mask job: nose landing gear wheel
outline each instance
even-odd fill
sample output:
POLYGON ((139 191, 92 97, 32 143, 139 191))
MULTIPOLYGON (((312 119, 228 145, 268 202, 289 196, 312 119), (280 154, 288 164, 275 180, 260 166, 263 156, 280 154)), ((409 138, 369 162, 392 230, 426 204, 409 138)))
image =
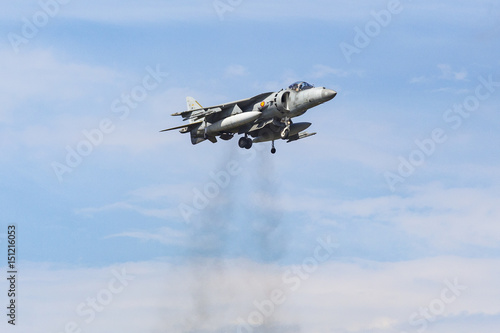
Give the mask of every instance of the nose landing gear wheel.
POLYGON ((290 132, 290 127, 288 126, 286 126, 282 131, 280 135, 283 140, 284 140, 288 139, 290 132))
POLYGON ((288 139, 290 132, 290 126, 292 123, 292 121, 287 117, 286 116, 283 120, 283 122, 285 125, 285 126, 281 132, 280 135, 281 139, 285 140, 288 139))
POLYGON ((271 153, 274 154, 276 153, 276 149, 274 145, 274 139, 272 142, 272 146, 271 153))

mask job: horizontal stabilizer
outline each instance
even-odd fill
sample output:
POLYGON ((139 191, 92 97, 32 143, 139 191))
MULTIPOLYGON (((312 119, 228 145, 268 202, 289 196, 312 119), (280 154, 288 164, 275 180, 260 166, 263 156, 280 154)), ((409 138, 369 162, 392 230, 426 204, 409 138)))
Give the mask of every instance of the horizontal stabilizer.
POLYGON ((187 132, 190 131, 194 128, 203 123, 203 121, 199 121, 195 122, 179 126, 162 130, 159 132, 164 132, 179 129, 187 129, 183 132, 187 132))
POLYGON ((191 110, 175 113, 171 115, 174 116, 179 116, 188 117, 192 114, 195 116, 205 116, 213 113, 222 111, 223 110, 219 107, 214 107, 210 108, 202 108, 191 110))

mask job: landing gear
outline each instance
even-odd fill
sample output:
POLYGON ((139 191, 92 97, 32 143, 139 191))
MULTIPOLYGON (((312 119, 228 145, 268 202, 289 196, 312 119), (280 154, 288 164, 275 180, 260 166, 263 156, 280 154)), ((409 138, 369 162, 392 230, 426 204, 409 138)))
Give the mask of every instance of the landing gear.
MULTIPOLYGON (((251 138, 244 136, 246 137, 241 137, 238 142, 239 147, 243 149, 249 149, 251 148, 253 144, 253 140, 251 138)), ((276 153, 275 142, 275 140, 272 140, 272 144, 271 153, 274 154, 276 153)))
POLYGON ((288 139, 290 132, 290 126, 286 126, 282 131, 280 135, 282 137, 280 138, 284 140, 288 139))
POLYGON ((251 139, 247 137, 241 137, 238 142, 239 147, 241 148, 250 149, 252 147, 253 143, 252 139, 251 139))
POLYGON ((285 125, 285 127, 280 134, 281 139, 285 140, 288 139, 290 132, 290 126, 292 123, 290 119, 286 118, 283 121, 285 125))
POLYGON ((219 136, 222 140, 228 141, 232 139, 234 135, 233 133, 224 133, 219 136))
POLYGON ((272 144, 271 153, 274 154, 276 153, 276 149, 274 145, 274 141, 273 139, 272 144))

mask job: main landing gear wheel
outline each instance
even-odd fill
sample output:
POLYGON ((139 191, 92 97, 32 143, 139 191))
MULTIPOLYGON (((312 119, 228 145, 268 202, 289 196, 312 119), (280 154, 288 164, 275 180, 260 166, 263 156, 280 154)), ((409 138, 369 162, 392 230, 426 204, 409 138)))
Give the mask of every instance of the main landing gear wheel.
POLYGON ((274 145, 274 139, 272 142, 272 146, 271 153, 274 154, 276 153, 276 149, 274 145))
POLYGON ((247 137, 241 137, 238 142, 239 147, 242 148, 249 149, 251 148, 253 144, 252 139, 251 139, 247 137))

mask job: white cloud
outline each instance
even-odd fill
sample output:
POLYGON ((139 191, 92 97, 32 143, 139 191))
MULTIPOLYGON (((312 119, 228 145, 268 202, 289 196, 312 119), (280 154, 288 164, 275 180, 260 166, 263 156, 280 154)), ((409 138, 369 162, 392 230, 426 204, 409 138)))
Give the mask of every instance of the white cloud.
POLYGON ((305 213, 317 220, 318 216, 324 219, 336 221, 348 225, 352 220, 361 219, 365 220, 369 223, 390 223, 394 228, 405 231, 412 240, 421 237, 425 239, 436 249, 440 251, 459 251, 471 245, 489 248, 497 248, 500 243, 500 227, 496 221, 500 220, 500 209, 498 205, 499 195, 496 188, 487 189, 475 188, 444 188, 438 185, 431 185, 415 188, 405 195, 398 195, 382 196, 362 199, 344 200, 332 198, 328 191, 308 191, 302 190, 303 194, 283 195, 279 201, 265 193, 256 193, 257 197, 265 198, 260 200, 263 204, 269 202, 267 209, 272 210, 276 207, 289 213, 298 212, 305 213))
MULTIPOLYGON (((149 332, 235 332, 238 326, 238 318, 246 319, 259 312, 256 304, 266 304, 268 311, 267 325, 279 333, 290 327, 300 328, 304 332, 364 332, 372 330, 381 333, 388 332, 415 331, 425 325, 432 330, 445 324, 460 321, 465 332, 481 329, 474 316, 494 317, 498 325, 499 272, 500 262, 494 259, 470 259, 451 257, 438 257, 420 260, 394 263, 380 263, 369 261, 342 262, 332 261, 323 264, 309 273, 302 268, 272 264, 262 264, 240 259, 230 260, 196 259, 182 265, 157 261, 151 262, 128 263, 95 269, 54 267, 38 264, 25 263, 19 286, 22 290, 18 300, 22 315, 17 323, 20 330, 32 332, 63 332, 65 324, 72 322, 82 329, 98 333, 111 331, 130 332, 144 331, 149 332), (272 311, 269 302, 273 290, 280 290, 284 293, 282 304, 274 305, 272 311), (128 278, 120 293, 108 293, 110 286, 121 287, 116 278, 117 274, 128 278), (425 321, 419 311, 434 306, 431 321, 425 321), (92 311, 90 306, 84 306, 93 299, 101 311, 92 311), (83 316, 75 312, 79 305, 87 311, 83 316), (408 323, 413 315, 419 321, 413 326, 408 323), (451 284, 459 287, 455 290, 449 290, 451 284), (446 295, 448 302, 439 301, 446 295), (89 321, 91 312, 96 317, 89 321)), ((441 333, 452 333, 453 329, 441 329, 441 333)))
POLYGON ((457 95, 462 95, 474 93, 469 89, 465 89, 448 87, 442 87, 433 90, 430 92, 437 93, 443 92, 450 93, 457 95))
POLYGON ((248 70, 242 65, 238 65, 234 64, 236 65, 231 65, 226 68, 225 71, 225 76, 228 77, 235 77, 244 76, 248 75, 248 70))
POLYGON ((134 212, 147 217, 152 217, 162 219, 167 219, 176 218, 179 216, 177 211, 173 209, 146 208, 136 204, 132 204, 128 202, 119 202, 111 204, 100 207, 86 208, 77 210, 76 214, 91 217, 96 214, 105 212, 114 211, 124 211, 134 212))
POLYGON ((2 148, 7 153, 1 158, 9 158, 10 155, 23 149, 23 155, 34 155, 39 159, 54 158, 53 153, 60 151, 60 155, 64 154, 66 145, 73 145, 84 138, 82 131, 96 128, 104 117, 111 117, 110 107, 111 101, 105 103, 106 107, 102 113, 103 94, 110 93, 115 97, 126 76, 105 67, 86 64, 58 59, 51 49, 37 49, 16 54, 4 48, 0 52, 0 61, 5 65, 2 72, 3 78, 0 87, 4 93, 0 97, 0 102, 3 106, 0 112, 0 121, 6 124, 6 129, 1 135, 7 139, 2 141, 2 148))
MULTIPOLYGON (((468 81, 468 73, 466 69, 462 69, 459 71, 454 70, 451 65, 447 64, 439 64, 435 67, 437 67, 439 74, 430 75, 430 76, 423 75, 414 77, 410 79, 409 84, 420 84, 432 82, 439 80, 451 81, 456 82, 461 82, 468 81)), ((433 92, 452 92, 458 94, 468 93, 469 91, 463 88, 442 87, 437 89, 433 90, 433 92)))
POLYGON ((359 77, 362 76, 363 71, 359 70, 352 71, 348 71, 343 69, 337 68, 333 68, 329 66, 320 64, 314 66, 314 68, 313 72, 310 76, 316 79, 321 78, 332 75, 336 77, 340 77, 343 78, 355 75, 359 77))
MULTIPOLYGON (((104 85, 110 85, 124 78, 108 68, 58 60, 51 50, 37 50, 29 52, 23 52, 17 55, 11 51, 4 49, 0 51, 0 60, 3 65, 2 75, 4 79, 0 82, 0 87, 4 93, 1 101, 4 105, 3 110, 9 110, 13 107, 28 101, 48 101, 60 103, 64 101, 73 101, 83 97, 89 97, 89 93, 97 91, 104 85)), ((67 110, 70 112, 75 110, 67 110)))
MULTIPOLYGON (((404 194, 384 195, 353 199, 339 198, 335 191, 327 189, 314 189, 302 188, 298 193, 295 186, 285 186, 278 197, 271 191, 255 189, 246 200, 247 211, 253 214, 266 214, 274 212, 287 216, 302 216, 321 228, 336 228, 354 230, 352 224, 361 221, 370 225, 374 232, 387 232, 386 228, 401 234, 407 241, 425 244, 430 253, 450 253, 459 254, 466 253, 471 246, 488 249, 497 249, 500 242, 500 227, 496 221, 500 220, 500 209, 497 204, 499 199, 497 188, 445 188, 437 183, 412 188, 404 194)), ((178 205, 184 203, 192 207, 194 196, 192 188, 204 188, 201 181, 197 186, 164 185, 148 187, 134 191, 124 201, 93 208, 80 209, 76 213, 90 216, 104 212, 121 211, 134 212, 143 216, 156 218, 183 225, 184 221, 178 205)), ((165 230, 142 226, 140 230, 125 230, 119 235, 170 244, 172 237, 165 230)), ((228 190, 214 198, 209 200, 206 212, 195 210, 194 217, 198 217, 209 213, 214 206, 223 209, 239 204, 239 200, 232 199, 226 195, 228 190)), ((231 235, 241 230, 237 223, 232 226, 224 226, 226 232, 231 235)), ((293 230, 310 234, 306 227, 293 226, 293 230)), ((193 244, 187 239, 182 237, 184 247, 188 248, 193 244)))
MULTIPOLYGON (((137 75, 115 71, 103 66, 92 65, 59 58, 52 50, 44 49, 22 52, 18 55, 4 49, 0 51, 0 59, 4 64, 3 79, 0 87, 4 93, 0 97, 3 106, 0 112, 0 122, 6 123, 6 129, 0 133, 3 160, 12 159, 15 154, 23 151, 23 156, 29 156, 40 162, 48 165, 55 160, 64 162, 67 145, 75 149, 78 144, 89 139, 82 133, 97 130, 104 118, 112 121, 112 133, 106 133, 93 152, 125 149, 135 156, 139 153, 164 148, 170 144, 187 139, 175 133, 166 134, 158 132, 173 123, 174 119, 168 120, 169 114, 185 106, 175 107, 174 99, 169 99, 178 89, 170 89, 165 81, 160 83, 156 89, 148 92, 147 99, 137 104, 137 108, 129 108, 125 117, 112 108, 113 103, 126 93, 130 94, 148 73, 146 69, 137 75)), ((120 111, 124 109, 124 104, 120 104, 120 111)), ((149 65, 154 71, 155 65, 149 65)))
POLYGON ((187 238, 187 234, 184 232, 176 230, 167 227, 163 227, 153 232, 141 231, 129 231, 111 235, 105 238, 114 238, 123 237, 136 239, 147 242, 152 241, 158 242, 162 244, 169 245, 180 245, 185 246, 189 241, 187 238))
POLYGON ((149 22, 158 22, 168 20, 187 20, 195 18, 208 17, 209 15, 216 16, 211 4, 199 0, 188 3, 178 3, 174 4, 158 0, 145 0, 140 3, 133 1, 104 0, 102 1, 89 1, 85 4, 75 1, 70 1, 64 4, 59 4, 59 1, 54 1, 47 11, 40 3, 48 2, 33 2, 29 4, 24 3, 19 6, 6 6, 6 10, 2 12, 2 18, 6 20, 13 21, 17 18, 19 19, 19 30, 21 30, 22 22, 23 17, 33 22, 33 17, 40 13, 47 13, 51 14, 47 26, 52 22, 62 18, 67 18, 94 21, 112 23, 149 22))
MULTIPOLYGON (((221 16, 223 19, 268 20, 288 20, 292 19, 331 20, 338 22, 349 22, 360 24, 373 19, 369 12, 387 9, 387 1, 380 0, 352 2, 348 1, 334 2, 323 0, 318 0, 312 5, 306 2, 297 0, 289 1, 275 1, 271 3, 264 1, 243 1, 239 2, 213 1, 166 2, 159 0, 144 0, 139 3, 135 1, 101 0, 103 1, 88 1, 84 3, 73 1, 58 7, 55 13, 51 13, 48 25, 57 20, 63 18, 100 22, 114 24, 147 23, 174 23, 180 21, 206 20, 220 23, 221 16), (222 14, 217 9, 216 3, 225 5, 222 14)), ((468 24, 477 23, 476 19, 485 13, 483 8, 492 4, 487 0, 483 0, 472 4, 462 0, 458 5, 456 1, 424 4, 403 3, 404 15, 411 15, 419 19, 436 15, 436 19, 460 21, 468 24), (444 12, 451 13, 445 16, 437 15, 444 12)), ((38 2, 32 2, 14 6, 6 6, 0 15, 2 19, 11 22, 17 22, 18 29, 12 29, 13 33, 20 33, 24 18, 31 19, 38 13, 45 11, 38 2)))
POLYGON ((462 69, 461 71, 454 71, 450 65, 448 64, 439 64, 437 67, 441 72, 438 78, 446 80, 462 81, 466 79, 468 74, 466 70, 462 69))
POLYGON ((100 213, 114 211, 126 211, 133 212, 148 217, 152 217, 165 220, 180 220, 181 216, 177 207, 166 204, 176 199, 180 201, 183 199, 187 201, 191 194, 189 191, 190 187, 185 185, 153 185, 133 190, 127 194, 128 198, 123 201, 107 204, 97 207, 89 207, 78 209, 74 212, 77 214, 90 217, 100 213))
MULTIPOLYGON (((212 20, 219 23, 220 17, 217 10, 216 2, 211 1, 207 2, 199 0, 184 3, 180 2, 175 3, 156 0, 146 0, 139 3, 132 1, 102 0, 104 1, 89 1, 84 4, 77 1, 72 1, 68 4, 59 7, 56 14, 51 20, 56 20, 60 18, 67 18, 119 24, 138 22, 167 22, 201 20, 212 20)), ((233 17, 257 20, 264 18, 282 19, 305 16, 316 19, 336 18, 343 20, 354 17, 363 17, 359 10, 361 4, 367 10, 372 7, 370 2, 363 3, 355 5, 348 2, 335 6, 325 0, 319 1, 313 6, 297 0, 293 1, 270 3, 262 1, 246 2, 223 2, 229 10, 224 11, 223 19, 233 17), (281 15, 276 16, 277 12, 281 15)), ((9 6, 2 14, 3 18, 11 21, 19 17, 20 24, 23 17, 30 18, 38 12, 44 11, 38 4, 19 6, 9 6)), ((386 5, 383 1, 379 1, 381 7, 386 5)))
POLYGON ((417 84, 427 82, 429 79, 425 76, 417 76, 419 77, 414 77, 408 81, 412 84, 417 84))

